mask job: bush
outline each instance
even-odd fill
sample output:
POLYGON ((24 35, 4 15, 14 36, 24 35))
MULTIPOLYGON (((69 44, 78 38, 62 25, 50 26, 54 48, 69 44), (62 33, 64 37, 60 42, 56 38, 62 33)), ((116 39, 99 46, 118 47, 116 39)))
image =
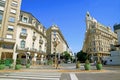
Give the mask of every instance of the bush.
POLYGON ((7 66, 9 66, 13 63, 13 59, 9 58, 5 60, 5 65, 7 66))
POLYGON ((21 59, 17 59, 16 62, 16 64, 21 64, 21 59))
POLYGON ((18 64, 15 66, 15 70, 17 70, 21 69, 21 65, 19 64, 18 64))
POLYGON ((97 70, 101 70, 102 68, 102 66, 101 61, 98 61, 96 65, 97 70))
POLYGON ((26 64, 26 68, 30 68, 30 64, 26 64))
POLYGON ((0 70, 1 70, 5 69, 5 65, 4 64, 0 64, 0 70))
POLYGON ((86 71, 87 70, 90 70, 90 65, 89 60, 86 60, 85 63, 84 67, 86 71))
POLYGON ((86 59, 85 64, 90 64, 89 60, 87 60, 86 59))
POLYGON ((48 60, 47 64, 50 65, 54 64, 53 63, 53 60, 48 60))
POLYGON ((0 60, 0 64, 5 64, 5 60, 0 60))
POLYGON ((15 70, 17 70, 21 69, 21 59, 17 59, 16 61, 15 70))

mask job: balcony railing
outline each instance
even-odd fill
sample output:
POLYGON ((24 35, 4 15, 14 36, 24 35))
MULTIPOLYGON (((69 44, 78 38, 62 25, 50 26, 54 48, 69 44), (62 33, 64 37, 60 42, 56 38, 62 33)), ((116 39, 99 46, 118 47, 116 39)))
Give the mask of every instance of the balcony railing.
POLYGON ((33 52, 37 52, 37 49, 33 48, 32 49, 31 47, 29 51, 33 52))
POLYGON ((26 38, 28 34, 26 33, 22 33, 21 31, 20 36, 20 37, 25 38, 26 38))
POLYGON ((15 43, 15 39, 4 38, 0 38, 0 42, 4 42, 15 43))
POLYGON ((40 50, 36 51, 41 54, 45 54, 45 51, 40 50))
POLYGON ((21 46, 17 46, 16 48, 17 50, 28 51, 29 50, 28 46, 27 48, 22 48, 21 46))

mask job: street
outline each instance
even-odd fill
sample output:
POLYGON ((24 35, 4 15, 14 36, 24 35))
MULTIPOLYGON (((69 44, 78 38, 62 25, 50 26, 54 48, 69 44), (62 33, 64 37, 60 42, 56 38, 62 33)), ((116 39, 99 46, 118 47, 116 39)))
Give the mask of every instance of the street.
POLYGON ((104 66, 103 70, 104 69, 105 70, 99 71, 95 70, 95 66, 92 66, 92 68, 93 70, 88 71, 84 71, 83 69, 83 65, 81 65, 81 69, 83 70, 78 70, 80 69, 76 70, 75 68, 75 64, 62 64, 61 63, 62 67, 61 69, 56 69, 52 67, 50 69, 50 65, 49 67, 47 66, 39 66, 38 68, 34 67, 36 68, 27 69, 23 69, 19 71, 7 72, 8 71, 4 72, 0 72, 0 80, 120 80, 120 66, 104 66))

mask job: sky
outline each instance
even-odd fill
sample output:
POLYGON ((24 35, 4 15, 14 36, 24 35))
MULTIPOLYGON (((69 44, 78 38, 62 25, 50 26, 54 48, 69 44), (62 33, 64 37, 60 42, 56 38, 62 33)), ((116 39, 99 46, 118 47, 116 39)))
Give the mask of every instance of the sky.
POLYGON ((22 0, 21 9, 21 10, 29 12, 33 14, 47 29, 52 25, 55 24, 59 27, 64 37, 73 53, 77 53, 78 52, 82 49, 83 45, 83 42, 85 38, 86 24, 85 20, 86 12, 88 11, 92 17, 94 17, 97 21, 106 26, 110 26, 113 31, 113 25, 117 23, 120 23, 120 0, 22 0))

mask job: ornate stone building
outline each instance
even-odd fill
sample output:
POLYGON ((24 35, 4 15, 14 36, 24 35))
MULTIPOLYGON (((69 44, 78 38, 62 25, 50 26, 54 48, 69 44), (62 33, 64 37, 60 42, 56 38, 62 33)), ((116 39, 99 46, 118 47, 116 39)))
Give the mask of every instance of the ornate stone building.
POLYGON ((69 51, 69 47, 65 39, 64 38, 64 37, 61 32, 57 25, 52 25, 47 31, 47 39, 48 43, 47 48, 47 54, 54 54, 54 52, 59 53, 63 53, 64 51, 68 51, 69 53, 70 49, 69 51), (55 52, 54 41, 57 41, 56 51, 55 52))
POLYGON ((87 11, 86 18, 86 30, 84 43, 82 51, 83 49, 83 52, 89 53, 87 54, 91 56, 91 59, 97 60, 99 55, 99 57, 101 57, 105 56, 109 56, 110 54, 110 44, 113 44, 114 45, 117 39, 117 37, 116 33, 113 32, 110 28, 111 27, 107 27, 98 22, 93 17, 92 18, 88 12, 87 11))
POLYGON ((46 55, 47 45, 46 32, 46 28, 32 15, 33 14, 23 11, 20 12, 19 20, 18 22, 16 36, 17 34, 16 39, 16 46, 17 44, 16 53, 18 54, 18 58, 23 58, 22 60, 26 59, 26 55, 29 55, 27 54, 28 52, 30 57, 31 55, 31 58, 36 58, 38 62, 43 61, 43 57, 44 59, 46 55))
POLYGON ((40 22, 37 18, 34 17, 31 13, 23 11, 20 11, 21 1, 23 0, 0 0, 0 60, 2 59, 13 58, 14 60, 14 65, 17 58, 19 58, 23 60, 22 62, 23 64, 27 62, 24 61, 27 61, 28 57, 30 60, 30 58, 34 60, 40 60, 37 62, 43 61, 46 57, 47 53, 51 53, 53 54, 55 49, 53 46, 53 41, 55 36, 59 43, 58 46, 57 44, 56 51, 57 53, 61 53, 65 51, 70 51, 68 45, 63 36, 61 32, 58 27, 54 25, 52 26, 47 30, 46 29, 40 22), (49 34, 47 35, 46 36, 46 31, 49 34), (48 45, 47 43, 48 41, 48 45))
POLYGON ((17 25, 18 19, 20 12, 21 0, 0 0, 0 59, 12 58, 16 58, 14 56, 16 49, 16 35, 17 25))

